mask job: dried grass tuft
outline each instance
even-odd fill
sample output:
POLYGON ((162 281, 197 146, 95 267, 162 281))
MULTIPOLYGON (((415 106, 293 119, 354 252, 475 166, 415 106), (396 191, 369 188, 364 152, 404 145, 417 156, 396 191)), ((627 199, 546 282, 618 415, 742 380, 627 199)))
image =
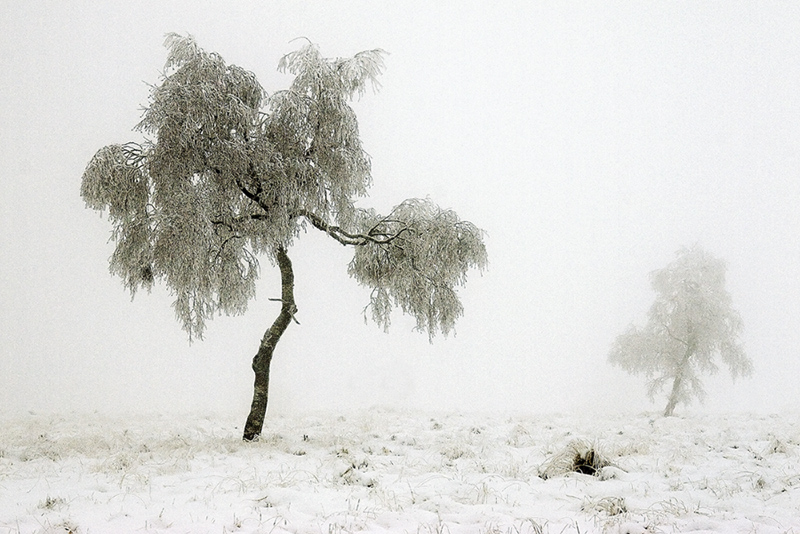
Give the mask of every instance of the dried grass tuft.
POLYGON ((545 480, 573 472, 596 476, 602 468, 612 465, 597 449, 594 445, 584 440, 573 440, 561 451, 557 453, 542 465, 539 470, 539 476, 545 480))

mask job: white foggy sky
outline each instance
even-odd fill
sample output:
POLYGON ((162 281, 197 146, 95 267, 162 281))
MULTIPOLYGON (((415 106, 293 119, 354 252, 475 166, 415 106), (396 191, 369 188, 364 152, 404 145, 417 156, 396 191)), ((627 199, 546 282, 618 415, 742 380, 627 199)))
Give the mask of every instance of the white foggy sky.
POLYGON ((4 2, 0 33, 0 413, 35 411, 233 411, 245 417, 253 388, 249 363, 262 335, 277 313, 278 276, 264 259, 258 297, 244 316, 211 321, 204 341, 189 345, 170 308, 171 298, 163 286, 131 299, 108 270, 110 224, 83 206, 79 193, 81 174, 96 149, 139 138, 132 130, 165 61, 164 33, 192 33, 202 47, 255 73, 268 92, 285 88, 290 78, 275 71, 279 57, 300 45, 291 39, 307 36, 329 56, 346 56, 371 47, 389 51, 382 89, 355 102, 365 148, 373 158, 374 187, 361 204, 385 211, 407 197, 429 197, 486 230, 491 268, 482 276, 474 273, 461 293, 466 310, 455 336, 428 344, 426 335, 411 332, 412 321, 398 315, 388 335, 361 318, 369 293, 345 275, 352 252, 311 229, 290 252, 295 267, 300 326, 292 325, 278 346, 272 368, 271 409, 280 412, 367 407, 373 405, 538 411, 663 409, 662 398, 650 405, 641 378, 628 376, 605 363, 610 343, 631 322, 641 323, 653 298, 647 274, 669 263, 678 247, 697 243, 728 262, 728 288, 745 322, 744 342, 757 370, 752 379, 733 383, 724 371, 706 381, 710 397, 702 410, 796 410, 800 396, 800 244, 800 6, 783 2, 721 3, 401 2, 156 2, 4 2))

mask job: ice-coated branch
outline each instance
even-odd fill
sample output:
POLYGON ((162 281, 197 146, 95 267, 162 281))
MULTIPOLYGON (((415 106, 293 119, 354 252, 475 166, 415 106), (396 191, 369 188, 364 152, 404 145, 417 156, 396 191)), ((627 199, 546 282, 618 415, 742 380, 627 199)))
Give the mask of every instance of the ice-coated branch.
POLYGON ((411 230, 407 227, 403 227, 397 233, 374 233, 378 225, 375 225, 367 234, 361 233, 350 233, 338 226, 330 224, 320 217, 306 210, 302 209, 297 212, 298 216, 301 216, 308 220, 314 227, 326 233, 343 245, 347 245, 358 246, 370 243, 381 245, 389 244, 400 236, 402 233, 411 230))

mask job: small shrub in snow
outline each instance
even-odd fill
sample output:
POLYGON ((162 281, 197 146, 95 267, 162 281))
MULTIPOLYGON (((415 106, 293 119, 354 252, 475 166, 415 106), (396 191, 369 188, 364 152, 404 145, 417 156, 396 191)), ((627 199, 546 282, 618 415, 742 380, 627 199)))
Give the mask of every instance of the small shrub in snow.
POLYGON ((573 440, 561 451, 557 453, 540 467, 539 476, 546 480, 554 477, 566 475, 567 473, 574 472, 595 476, 605 467, 613 464, 597 451, 595 446, 584 440, 573 440))
POLYGON ((59 461, 61 458, 61 454, 57 443, 53 442, 46 434, 40 434, 37 439, 26 448, 20 456, 21 460, 26 462, 40 458, 45 458, 55 462, 59 461))
POLYGON ((527 428, 521 424, 516 424, 511 431, 506 441, 507 444, 516 448, 519 448, 530 445, 531 435, 527 428))
POLYGON ((618 497, 605 497, 595 501, 585 501, 581 508, 582 511, 589 512, 600 512, 605 514, 608 516, 616 516, 628 512, 628 510, 624 498, 618 497))
POLYGON ((444 447, 441 452, 442 456, 443 456, 452 461, 456 460, 460 458, 469 458, 474 457, 474 453, 468 448, 462 444, 457 443, 444 447))
POLYGON ((43 529, 39 531, 43 534, 77 534, 80 532, 79 528, 76 523, 70 520, 65 520, 55 524, 49 524, 45 525, 43 529))
POLYGON ((764 455, 775 454, 791 454, 791 446, 786 443, 785 441, 781 440, 774 436, 772 436, 765 452, 764 455))
POLYGON ((45 500, 39 503, 38 508, 45 510, 56 510, 62 508, 66 503, 65 499, 58 497, 52 497, 48 495, 45 500))

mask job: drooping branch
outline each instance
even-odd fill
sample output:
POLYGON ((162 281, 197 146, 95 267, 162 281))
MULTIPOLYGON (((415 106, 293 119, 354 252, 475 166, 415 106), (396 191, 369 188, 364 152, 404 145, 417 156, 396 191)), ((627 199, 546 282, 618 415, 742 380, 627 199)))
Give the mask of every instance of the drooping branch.
POLYGON ((344 230, 338 226, 329 224, 323 219, 315 214, 303 209, 297 211, 297 216, 301 216, 305 218, 316 228, 326 233, 343 245, 361 246, 369 243, 373 243, 379 245, 385 245, 389 244, 396 239, 403 233, 411 230, 407 227, 403 227, 397 232, 392 234, 380 233, 374 233, 377 225, 370 230, 367 234, 361 233, 351 233, 344 230))
POLYGON ((366 234, 374 239, 357 248, 347 271, 360 283, 372 289, 369 308, 376 323, 388 328, 391 309, 396 306, 417 319, 417 329, 428 333, 431 340, 438 331, 445 335, 453 330, 456 319, 461 316, 463 310, 455 288, 465 283, 467 271, 473 268, 483 269, 486 265, 486 252, 482 237, 482 231, 467 221, 461 221, 452 210, 443 210, 428 199, 409 199, 395 207, 388 216, 382 217, 371 211, 365 212, 360 220, 362 228, 370 228, 366 234), (382 233, 394 234, 402 229, 409 230, 400 237, 380 237, 382 233), (375 244, 392 239, 389 245, 375 244))

